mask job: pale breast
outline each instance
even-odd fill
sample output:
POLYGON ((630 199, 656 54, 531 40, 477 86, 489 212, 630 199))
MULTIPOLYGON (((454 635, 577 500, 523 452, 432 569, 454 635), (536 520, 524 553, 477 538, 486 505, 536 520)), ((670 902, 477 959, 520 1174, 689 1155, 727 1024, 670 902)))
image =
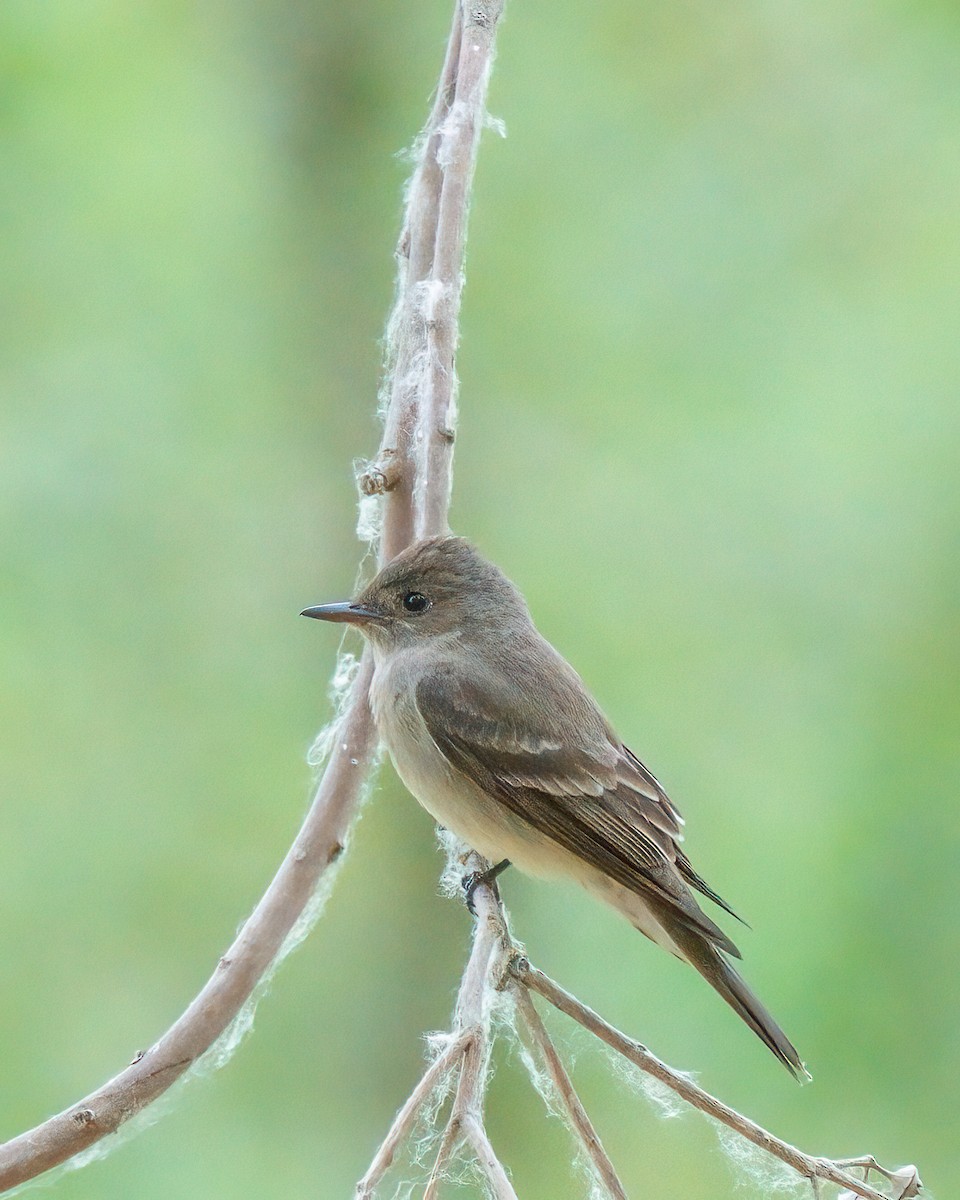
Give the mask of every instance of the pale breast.
POLYGON ((524 873, 545 878, 571 878, 625 916, 638 930, 679 957, 683 956, 648 907, 642 896, 630 891, 518 818, 508 807, 449 765, 430 735, 415 702, 415 675, 403 651, 377 663, 370 691, 371 708, 380 735, 405 786, 433 818, 493 864, 505 858, 524 873))
POLYGON ((376 665, 370 693, 371 708, 381 738, 404 785, 434 819, 491 862, 507 858, 528 874, 553 877, 570 873, 561 851, 449 764, 431 737, 415 702, 415 676, 403 650, 376 665))

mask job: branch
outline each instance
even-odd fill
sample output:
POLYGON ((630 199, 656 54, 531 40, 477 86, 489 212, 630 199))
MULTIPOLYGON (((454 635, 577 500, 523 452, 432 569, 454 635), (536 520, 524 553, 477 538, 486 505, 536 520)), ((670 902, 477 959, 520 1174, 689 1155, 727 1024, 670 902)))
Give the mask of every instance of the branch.
MULTIPOLYGON (((903 1170, 910 1171, 915 1182, 914 1189, 897 1192, 897 1200, 917 1194, 920 1184, 915 1168, 905 1168, 898 1172, 890 1172, 880 1167, 873 1158, 834 1160, 810 1156, 778 1138, 701 1088, 690 1079, 662 1062, 645 1047, 623 1034, 533 966, 523 956, 517 956, 512 962, 512 971, 518 982, 538 993, 643 1071, 660 1081, 688 1103, 726 1126, 745 1139, 779 1159, 804 1178, 825 1180, 843 1187, 866 1200, 890 1200, 888 1196, 871 1188, 845 1171, 843 1167, 856 1165, 875 1170, 892 1181, 899 1181, 903 1170)), ((904 1184, 910 1183, 910 1177, 902 1176, 904 1184)))
MULTIPOLYGON (((397 295, 387 334, 383 437, 378 453, 358 482, 364 494, 384 496, 379 561, 387 562, 417 535, 445 531, 450 489, 456 383, 454 368, 468 203, 501 2, 471 4, 466 20, 458 1, 433 111, 418 146, 418 161, 409 190, 400 247, 397 295)), ((9 1190, 83 1151, 119 1127, 161 1095, 229 1030, 274 964, 299 938, 308 907, 326 870, 341 854, 373 763, 377 741, 367 699, 373 664, 366 654, 337 725, 332 754, 299 833, 270 886, 199 994, 166 1034, 115 1077, 62 1112, 0 1146, 0 1192, 9 1190)))
MULTIPOLYGON (((423 1109, 447 1086, 447 1078, 453 1066, 459 1069, 455 1095, 424 1194, 424 1200, 436 1200, 449 1167, 462 1143, 467 1143, 496 1200, 518 1200, 506 1172, 495 1153, 485 1131, 483 1109, 491 1046, 491 1018, 499 1003, 499 994, 513 949, 495 893, 486 885, 475 889, 476 920, 471 952, 461 980, 447 1049, 425 1073, 389 1131, 357 1189, 357 1200, 370 1200, 389 1167, 403 1138, 410 1136, 423 1109)), ((464 870, 476 872, 485 868, 487 863, 471 851, 464 859, 464 870)))
POLYGON ((59 1114, 0 1146, 0 1191, 6 1191, 79 1153, 113 1131, 161 1095, 226 1032, 284 947, 316 889, 320 876, 340 855, 375 748, 375 735, 365 696, 372 667, 366 663, 353 684, 350 707, 340 727, 335 750, 300 831, 267 891, 200 993, 161 1039, 105 1084, 59 1114))
MULTIPOLYGON (((781 1161, 810 1183, 814 1197, 819 1197, 821 1180, 846 1189, 839 1200, 906 1200, 919 1194, 921 1184, 916 1167, 908 1166, 893 1170, 882 1167, 872 1156, 836 1160, 808 1155, 765 1130, 653 1055, 646 1047, 626 1036, 529 963, 521 947, 512 939, 500 897, 486 884, 473 893, 478 915, 473 951, 462 980, 452 1038, 462 1038, 465 1033, 461 1004, 463 995, 495 997, 507 992, 545 1064, 569 1121, 570 1129, 597 1178, 613 1200, 626 1200, 626 1193, 574 1089, 568 1073, 528 994, 533 990, 648 1075, 654 1077, 692 1106, 781 1161), (883 1176, 890 1186, 882 1191, 869 1185, 870 1172, 883 1176), (477 951, 481 944, 486 947, 491 940, 497 952, 477 951), (485 983, 477 974, 485 962, 487 974, 485 983), (863 1172, 860 1180, 849 1172, 857 1167, 863 1172)), ((423 1200, 435 1200, 441 1177, 462 1140, 467 1140, 482 1167, 486 1166, 478 1145, 493 1154, 482 1128, 482 1092, 486 1074, 471 1070, 468 1117, 479 1127, 469 1131, 455 1100, 423 1200)), ((365 1200, 374 1195, 370 1170, 357 1194, 365 1200)), ((486 1169, 496 1199, 515 1193, 498 1189, 498 1176, 486 1169)), ((466 1074, 467 1045, 462 1053, 460 1084, 466 1074)), ((396 1152, 395 1123, 389 1136, 391 1157, 396 1152)), ((373 1163, 384 1163, 383 1145, 373 1163)), ((417 1090, 422 1108, 424 1078, 417 1090)), ((484 1038, 489 1039, 489 1024, 483 1023, 484 1038)), ((495 1167, 503 1171, 501 1164, 494 1158, 495 1167)), ((381 1169, 374 1183, 383 1177, 381 1169)))
POLYGON ((522 1022, 541 1057, 565 1111, 575 1136, 588 1156, 594 1170, 612 1200, 627 1200, 625 1190, 592 1125, 559 1054, 531 1000, 526 989, 515 989, 515 997, 522 1022))
POLYGON ((389 561, 414 538, 446 532, 450 496, 457 386, 455 366, 468 210, 478 139, 484 123, 486 90, 493 61, 496 29, 502 10, 502 0, 464 5, 458 0, 432 114, 418 142, 419 158, 409 187, 407 211, 397 250, 399 268, 398 295, 388 326, 386 375, 383 391, 387 404, 384 438, 377 458, 365 466, 360 483, 366 494, 386 493, 405 502, 393 505, 385 516, 381 541, 381 562, 389 561))
POLYGON ((450 1073, 464 1055, 470 1036, 465 1033, 450 1043, 428 1068, 397 1116, 366 1174, 357 1186, 357 1200, 369 1200, 373 1195, 376 1187, 394 1161, 397 1152, 416 1126, 422 1110, 438 1092, 445 1091, 450 1073))

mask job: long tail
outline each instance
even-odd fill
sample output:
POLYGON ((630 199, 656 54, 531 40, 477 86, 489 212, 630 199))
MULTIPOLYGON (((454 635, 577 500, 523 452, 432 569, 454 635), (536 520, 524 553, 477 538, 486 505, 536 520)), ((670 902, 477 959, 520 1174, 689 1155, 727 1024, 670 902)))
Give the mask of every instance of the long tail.
POLYGON ((672 921, 669 933, 684 956, 701 974, 756 1034, 791 1073, 800 1082, 811 1078, 794 1046, 765 1007, 734 968, 726 961, 721 952, 700 933, 672 921))

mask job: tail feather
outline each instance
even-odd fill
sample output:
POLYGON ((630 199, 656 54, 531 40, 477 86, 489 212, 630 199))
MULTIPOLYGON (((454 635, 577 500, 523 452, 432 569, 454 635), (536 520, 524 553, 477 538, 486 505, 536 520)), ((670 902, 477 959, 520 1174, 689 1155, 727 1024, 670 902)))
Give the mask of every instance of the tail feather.
POLYGON ((795 1047, 765 1007, 734 968, 729 964, 718 949, 704 938, 688 928, 674 924, 668 932, 684 956, 700 973, 756 1034, 797 1080, 804 1081, 811 1078, 795 1047))
POLYGON ((766 1008, 749 987, 739 973, 726 962, 719 953, 711 948, 710 953, 715 960, 714 964, 693 963, 727 1002, 761 1039, 798 1081, 803 1081, 811 1078, 795 1047, 766 1008))

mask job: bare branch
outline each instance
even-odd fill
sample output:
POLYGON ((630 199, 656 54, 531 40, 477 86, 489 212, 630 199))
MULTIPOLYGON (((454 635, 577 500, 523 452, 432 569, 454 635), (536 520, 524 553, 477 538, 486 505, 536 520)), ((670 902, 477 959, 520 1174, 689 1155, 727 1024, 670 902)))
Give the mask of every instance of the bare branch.
POLYGON ((455 358, 463 280, 463 261, 469 203, 478 140, 485 118, 485 96, 492 66, 496 26, 502 11, 501 1, 467 5, 459 56, 456 85, 452 102, 440 127, 436 155, 443 175, 432 276, 439 286, 430 290, 425 299, 429 368, 423 393, 419 433, 425 458, 422 472, 423 496, 419 509, 421 537, 445 531, 450 493, 450 446, 454 437, 456 389, 455 358))
MULTIPOLYGON (((391 501, 385 509, 379 556, 382 563, 390 560, 415 538, 419 522, 413 508, 416 483, 415 438, 423 392, 427 332, 422 303, 423 286, 432 271, 443 177, 438 158, 442 127, 454 98, 462 35, 461 2, 456 0, 453 22, 434 106, 419 142, 419 157, 408 189, 405 216, 397 251, 398 272, 397 297, 388 323, 383 394, 387 399, 380 458, 389 460, 391 501)), ((452 443, 443 470, 449 475, 452 443)))
MULTIPOLYGON (((435 1200, 446 1169, 462 1142, 467 1142, 498 1200, 516 1200, 515 1192, 484 1130, 483 1106, 491 1044, 490 1022, 512 949, 499 900, 489 885, 483 884, 474 893, 476 920, 472 950, 463 974, 455 1008, 454 1036, 468 1034, 469 1038, 461 1062, 457 1089, 435 1162, 424 1195, 424 1200, 435 1200)), ((478 855, 471 853, 467 857, 468 869, 482 869, 486 865, 478 855)))
POLYGON ((470 1116, 465 1121, 465 1132, 466 1138, 491 1186, 496 1200, 518 1200, 516 1193, 502 1165, 493 1150, 485 1131, 481 1120, 474 1116, 470 1116))
POLYGON ((514 993, 521 1018, 550 1076, 558 1097, 567 1113, 571 1125, 592 1165, 597 1176, 613 1200, 627 1200, 626 1193, 613 1165, 606 1153, 574 1087, 569 1075, 528 993, 526 988, 515 988, 514 993))
POLYGON ((451 1117, 445 1129, 433 1167, 424 1192, 423 1200, 436 1200, 443 1180, 444 1174, 462 1138, 460 1123, 451 1117))
POLYGON ((420 1081, 398 1114, 373 1160, 369 1169, 357 1186, 356 1192, 357 1200, 368 1200, 392 1163, 398 1150, 414 1128, 422 1109, 438 1091, 445 1087, 448 1076, 464 1053, 469 1041, 469 1035, 464 1034, 450 1043, 425 1071, 420 1081))
MULTIPOLYGON (((906 1200, 919 1194, 921 1184, 916 1167, 884 1168, 871 1156, 835 1160, 809 1155, 778 1138, 698 1086, 691 1079, 663 1063, 643 1045, 626 1036, 529 963, 509 932, 505 911, 495 891, 485 883, 474 892, 477 919, 472 950, 461 981, 454 1018, 453 1045, 464 1047, 456 1093, 423 1200, 437 1200, 445 1173, 459 1146, 466 1141, 498 1200, 515 1199, 514 1190, 485 1133, 483 1107, 490 1050, 490 1017, 501 993, 509 991, 518 1014, 543 1059, 574 1132, 612 1200, 626 1200, 626 1192, 600 1142, 551 1039, 527 991, 534 990, 630 1062, 672 1090, 686 1102, 744 1139, 780 1160, 810 1183, 814 1196, 819 1196, 821 1180, 846 1189, 839 1200, 906 1200), (870 1172, 883 1176, 890 1186, 882 1192, 869 1185, 870 1172), (849 1173, 855 1167, 863 1171, 862 1180, 849 1173)), ((398 1118, 387 1137, 392 1154, 396 1149, 398 1118)), ((406 1113, 414 1097, 400 1111, 406 1113)), ((483 863, 473 854, 469 861, 483 863)), ((366 1199, 371 1192, 359 1192, 366 1199)))
MULTIPOLYGON (((883 1171, 870 1159, 836 1161, 808 1155, 776 1137, 705 1091, 691 1080, 665 1064, 641 1044, 623 1034, 520 956, 512 960, 511 969, 518 982, 538 993, 639 1068, 664 1084, 688 1103, 729 1128, 745 1139, 779 1159, 809 1181, 827 1180, 866 1200, 890 1200, 890 1196, 877 1191, 844 1170, 844 1166, 869 1164, 890 1179, 899 1177, 900 1173, 883 1171)), ((900 1200, 911 1193, 899 1190, 895 1200, 900 1200)), ((915 1168, 908 1169, 916 1176, 915 1168)))
POLYGON ((78 1153, 110 1133, 162 1094, 222 1036, 251 996, 256 985, 276 959, 314 893, 321 875, 341 854, 375 747, 375 734, 365 697, 372 666, 367 662, 354 681, 351 705, 337 735, 336 747, 306 819, 269 888, 200 993, 163 1037, 111 1080, 59 1114, 0 1146, 0 1191, 8 1190, 78 1153))
MULTIPOLYGON (((896 1200, 907 1200, 918 1195, 922 1186, 917 1168, 911 1164, 892 1170, 884 1168, 871 1154, 848 1159, 834 1160, 834 1165, 844 1170, 856 1168, 862 1169, 864 1182, 868 1182, 871 1171, 881 1175, 893 1186, 892 1194, 896 1200)), ((844 1200, 850 1193, 843 1193, 838 1200, 844 1200)))

